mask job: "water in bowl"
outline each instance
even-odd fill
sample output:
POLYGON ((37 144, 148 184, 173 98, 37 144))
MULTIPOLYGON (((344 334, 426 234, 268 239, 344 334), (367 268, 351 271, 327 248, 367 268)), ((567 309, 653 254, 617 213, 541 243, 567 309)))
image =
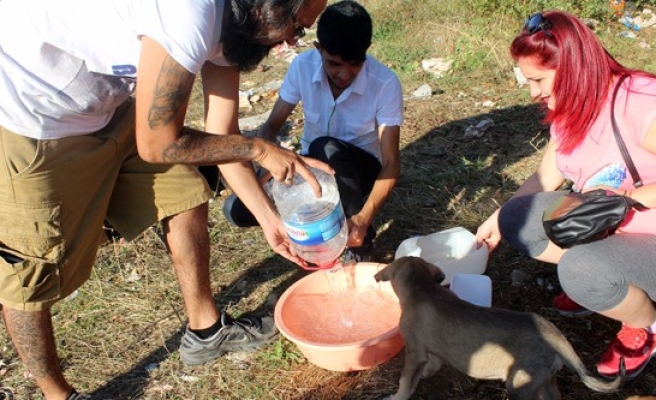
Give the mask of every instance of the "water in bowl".
POLYGON ((333 269, 316 272, 325 274, 328 281, 328 290, 324 292, 300 294, 289 299, 286 306, 288 315, 295 315, 294 321, 287 321, 287 328, 302 341, 319 344, 340 344, 356 342, 379 336, 397 327, 401 312, 398 301, 392 292, 381 290, 379 284, 357 285, 354 268, 343 268, 338 263, 333 269))

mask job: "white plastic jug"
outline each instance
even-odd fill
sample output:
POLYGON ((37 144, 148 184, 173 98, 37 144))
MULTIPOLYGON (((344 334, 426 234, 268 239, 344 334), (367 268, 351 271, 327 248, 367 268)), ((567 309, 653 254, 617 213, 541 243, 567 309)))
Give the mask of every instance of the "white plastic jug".
POLYGON ((458 273, 453 275, 449 289, 461 299, 469 302, 473 304, 485 307, 491 307, 492 301, 492 283, 490 278, 486 275, 472 274, 462 274, 458 273))
POLYGON ((396 250, 395 259, 405 256, 417 256, 440 267, 446 276, 441 285, 449 285, 454 274, 482 274, 486 268, 488 257, 488 251, 486 245, 476 250, 476 236, 461 226, 423 236, 412 237, 403 241, 396 250))

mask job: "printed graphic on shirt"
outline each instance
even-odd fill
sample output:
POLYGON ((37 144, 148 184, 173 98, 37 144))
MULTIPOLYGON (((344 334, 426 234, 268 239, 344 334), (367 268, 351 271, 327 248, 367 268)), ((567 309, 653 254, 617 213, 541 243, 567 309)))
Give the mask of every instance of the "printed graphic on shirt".
POLYGON ((133 76, 136 74, 137 70, 136 66, 127 64, 125 65, 113 65, 112 67, 112 71, 114 75, 121 76, 133 76))
POLYGON ((602 168, 588 179, 582 189, 586 189, 602 185, 612 187, 610 188, 618 189, 627 176, 627 171, 625 166, 621 163, 617 162, 608 165, 602 168))

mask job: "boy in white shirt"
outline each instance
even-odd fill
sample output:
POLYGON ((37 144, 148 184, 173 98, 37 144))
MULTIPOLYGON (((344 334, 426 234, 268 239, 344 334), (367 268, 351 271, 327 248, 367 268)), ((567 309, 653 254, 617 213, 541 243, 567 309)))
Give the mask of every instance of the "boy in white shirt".
MULTIPOLYGON (((294 59, 285 77, 277 100, 267 120, 259 132, 260 137, 274 142, 283 125, 298 103, 302 103, 304 115, 304 130, 301 140, 301 154, 326 162, 334 169, 342 203, 350 226, 345 261, 367 261, 371 256, 371 248, 376 232, 371 223, 396 184, 400 171, 399 147, 400 127, 403 121, 403 101, 401 84, 394 72, 366 53, 372 39, 372 22, 367 10, 355 1, 343 0, 328 6, 318 20, 316 49, 304 52, 294 59)), ((237 196, 231 195, 224 204, 224 213, 229 221, 238 226, 252 226, 258 224, 237 196)))

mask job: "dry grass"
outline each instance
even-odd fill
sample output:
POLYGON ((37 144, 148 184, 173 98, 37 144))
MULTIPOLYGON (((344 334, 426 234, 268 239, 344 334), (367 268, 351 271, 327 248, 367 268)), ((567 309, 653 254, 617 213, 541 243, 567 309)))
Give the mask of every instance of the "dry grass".
MULTIPOLYGON (((395 391, 404 356, 400 355, 385 364, 367 371, 346 373, 328 372, 309 364, 291 343, 283 338, 252 354, 232 354, 200 367, 188 367, 180 362, 177 349, 185 318, 182 300, 164 247, 154 227, 132 243, 110 242, 100 249, 93 276, 76 297, 57 304, 53 310, 59 352, 67 378, 80 390, 91 394, 94 399, 265 399, 277 400, 376 399, 395 391)), ((505 60, 505 31, 482 37, 481 27, 471 26, 463 19, 442 20, 437 16, 427 24, 410 23, 404 45, 410 49, 418 31, 434 44, 436 56, 455 51, 466 43, 472 54, 487 54, 489 63, 475 71, 472 61, 460 63, 466 74, 455 73, 440 81, 397 61, 389 63, 404 69, 403 80, 407 95, 427 81, 437 92, 432 98, 407 101, 402 141, 402 179, 376 221, 378 229, 376 261, 390 261, 398 244, 407 237, 461 225, 473 231, 500 204, 509 197, 535 167, 547 139, 536 108, 528 103, 526 91, 517 89, 505 60), (466 126, 490 117, 496 125, 481 138, 462 138, 466 126), (482 106, 483 101, 494 101, 494 108, 482 106)), ((210 206, 211 274, 217 303, 235 315, 245 312, 271 314, 276 297, 305 272, 276 256, 268 247, 258 228, 236 230, 225 221, 220 210, 224 197, 218 196, 210 206)), ((591 367, 617 329, 617 324, 597 316, 578 319, 561 318, 550 307, 552 298, 558 291, 558 280, 552 267, 524 258, 502 245, 490 259, 487 272, 494 282, 493 306, 538 312, 556 323, 572 342, 586 364, 591 367), (512 286, 508 275, 516 268, 529 274, 524 286, 512 286)), ((414 399, 506 399, 502 383, 494 381, 476 381, 445 366, 436 376, 421 382, 414 399)), ((601 395, 589 391, 567 369, 559 373, 559 383, 564 399, 621 399, 633 394, 648 394, 656 386, 655 369, 651 364, 640 379, 625 384, 619 395, 601 395)), ((10 388, 18 399, 41 399, 18 359, 4 330, 0 330, 0 387, 10 388)), ((642 68, 653 60, 653 50, 638 48, 637 42, 626 42, 618 58, 630 65, 642 68)), ((250 74, 243 79, 255 86, 281 77, 287 64, 272 57, 265 61, 267 71, 250 74)), ((402 2, 368 1, 367 7, 393 17, 402 2)), ((247 115, 258 114, 270 108, 275 96, 264 96, 247 115)), ((202 113, 198 96, 188 122, 197 124, 202 113)), ((614 37, 620 28, 607 25, 606 37, 614 37)), ((644 31, 641 37, 653 44, 653 36, 644 31)), ((495 30, 504 24, 502 17, 494 23, 495 30)), ((431 48, 422 41, 416 45, 425 49, 431 48)))

